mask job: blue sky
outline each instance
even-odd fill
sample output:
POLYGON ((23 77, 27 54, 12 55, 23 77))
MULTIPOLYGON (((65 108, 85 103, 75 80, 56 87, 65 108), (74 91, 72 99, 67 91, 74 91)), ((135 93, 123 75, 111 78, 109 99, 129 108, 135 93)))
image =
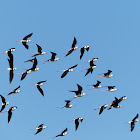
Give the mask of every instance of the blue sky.
POLYGON ((11 1, 2 1, 0 6, 1 20, 1 34, 0 43, 1 41, 0 53, 14 47, 17 49, 13 52, 14 58, 14 66, 18 68, 15 72, 14 78, 11 84, 9 82, 9 71, 3 71, 3 69, 8 68, 7 54, 1 54, 0 57, 1 94, 9 92, 20 85, 21 92, 15 95, 3 96, 11 103, 6 108, 6 110, 13 106, 19 107, 14 112, 10 123, 8 125, 7 117, 7 113, 0 114, 0 124, 1 138, 10 139, 8 138, 24 140, 32 139, 36 140, 41 139, 50 139, 63 131, 67 126, 68 130, 68 135, 56 139, 82 139, 95 139, 99 140, 111 138, 115 140, 120 139, 137 139, 139 136, 139 122, 137 123, 133 132, 130 133, 130 124, 122 125, 122 123, 132 120, 139 111, 139 100, 140 96, 139 91, 139 73, 140 69, 139 65, 140 55, 139 57, 140 47, 139 35, 140 31, 140 10, 139 8, 140 2, 137 0, 132 1, 128 0, 119 0, 115 1, 109 0, 86 0, 88 1, 73 0, 69 1, 63 0, 58 1, 54 0, 50 1, 46 0, 37 1, 33 0, 28 0, 20 1, 15 0, 11 1), (22 81, 20 81, 21 75, 16 74, 32 67, 32 63, 23 63, 32 57, 28 54, 37 52, 36 43, 40 45, 47 54, 37 57, 40 70, 30 74, 22 81), (99 117, 98 111, 94 111, 94 109, 107 103, 108 104, 112 102, 115 96, 118 97, 126 96, 129 98, 121 103, 123 107, 119 109, 105 110, 99 117), (77 105, 70 109, 59 109, 55 107, 66 105, 64 100, 72 98, 75 94, 68 91, 71 90, 77 90, 76 84, 80 84, 87 95, 81 98, 74 99, 71 103, 77 105), (85 52, 83 57, 80 61, 80 52, 77 51, 66 57, 63 53, 70 49, 75 36, 77 40, 77 45, 79 48, 89 44, 90 48, 89 53, 85 52), (119 90, 112 93, 108 92, 100 93, 98 89, 89 91, 88 85, 95 84, 97 80, 100 80, 102 86, 115 85, 119 90), (81 73, 81 70, 88 68, 89 64, 83 62, 97 56, 100 59, 95 63, 97 66, 92 75, 90 74, 84 77, 85 71, 81 73), (26 50, 22 44, 15 41, 21 39, 28 34, 33 32, 32 41, 29 45, 29 50, 26 50), (65 78, 61 79, 61 73, 57 73, 56 71, 68 68, 78 63, 78 66, 73 72, 68 74, 65 78), (31 85, 43 80, 48 80, 42 87, 46 97, 42 97, 36 87, 31 85), (51 57, 50 51, 56 52, 60 59, 58 62, 43 64, 42 63, 51 57), (98 74, 106 72, 108 69, 112 70, 114 77, 108 79, 104 78, 97 78, 98 74), (75 133, 75 127, 74 122, 66 122, 79 117, 83 117, 84 121, 79 126, 78 130, 75 133), (34 136, 35 131, 30 130, 43 123, 48 127, 39 134, 34 136))

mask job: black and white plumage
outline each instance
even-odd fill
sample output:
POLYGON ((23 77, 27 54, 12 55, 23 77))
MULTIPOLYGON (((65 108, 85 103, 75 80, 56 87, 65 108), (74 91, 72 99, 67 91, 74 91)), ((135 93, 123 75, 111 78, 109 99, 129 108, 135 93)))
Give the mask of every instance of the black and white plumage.
POLYGON ((113 76, 111 73, 113 71, 109 70, 108 71, 107 73, 102 73, 105 75, 103 76, 97 76, 100 77, 104 77, 109 78, 113 76))
POLYGON ((42 124, 38 126, 39 127, 35 129, 37 129, 37 131, 34 135, 38 134, 39 133, 44 129, 48 127, 46 126, 42 126, 45 124, 42 124))
POLYGON ((29 59, 31 60, 24 61, 24 63, 29 62, 34 62, 34 59, 29 59))
POLYGON ((1 103, 2 107, 0 111, 1 112, 4 110, 5 106, 9 104, 9 102, 6 102, 5 98, 1 95, 0 96, 2 100, 2 105, 1 103))
POLYGON ((31 73, 31 70, 29 69, 27 70, 25 71, 27 72, 23 72, 21 78, 22 81, 27 75, 27 74, 31 73))
POLYGON ((8 111, 8 124, 10 122, 12 115, 12 111, 18 108, 15 106, 13 107, 11 107, 8 111))
MULTIPOLYGON (((94 88, 97 89, 97 88, 101 88, 102 86, 100 85, 101 84, 101 82, 97 80, 97 83, 95 85, 92 85, 94 87, 88 90, 94 89, 94 88)), ((90 85, 91 86, 91 85, 90 85)))
POLYGON ((61 107, 56 107, 59 108, 73 108, 71 107, 75 106, 70 104, 71 101, 69 100, 65 100, 66 104, 65 106, 61 107))
POLYGON ((132 132, 135 126, 136 125, 134 124, 140 120, 136 120, 139 116, 139 114, 137 114, 131 122, 131 132, 132 132))
POLYGON ((99 91, 102 92, 108 91, 113 92, 117 90, 117 88, 114 88, 117 86, 105 86, 103 87, 108 87, 108 89, 99 91))
POLYGON ((85 76, 89 74, 91 72, 92 75, 93 69, 97 68, 95 67, 97 66, 93 63, 93 59, 91 62, 90 60, 90 66, 87 70, 87 74, 86 72, 85 76))
POLYGON ((42 52, 42 47, 37 44, 36 45, 38 49, 38 53, 37 51, 32 57, 34 57, 40 55, 46 54, 46 52, 42 52))
POLYGON ((64 136, 68 133, 65 131, 68 131, 67 127, 65 130, 61 132, 62 133, 54 137, 53 138, 61 136, 64 136))
POLYGON ((87 53, 89 50, 89 46, 85 46, 81 48, 80 49, 81 55, 80 56, 80 60, 83 56, 86 48, 87 53))
POLYGON ((76 66, 79 64, 75 65, 71 67, 66 70, 64 70, 64 72, 61 76, 61 78, 63 78, 69 73, 67 72, 72 72, 74 70, 72 68, 78 67, 76 66))
POLYGON ((29 34, 23 38, 24 39, 16 42, 21 42, 25 47, 27 49, 30 47, 26 44, 29 42, 30 42, 32 41, 27 39, 32 36, 33 33, 31 33, 29 34))
POLYGON ((59 60, 59 58, 55 58, 57 54, 53 52, 51 52, 52 56, 51 55, 51 59, 48 60, 43 63, 44 64, 50 62, 54 62, 59 60))
POLYGON ((43 90, 39 87, 42 86, 44 82, 46 82, 46 80, 44 81, 41 81, 34 85, 38 87, 37 88, 44 97, 44 93, 43 90))
POLYGON ((84 118, 80 117, 76 119, 75 120, 75 132, 77 130, 79 125, 79 121, 81 121, 82 123, 83 119, 84 118))
POLYGON ((21 90, 17 90, 21 87, 19 86, 12 91, 13 92, 8 93, 8 95, 10 95, 14 93, 19 93, 20 91, 21 90))
POLYGON ((75 47, 75 46, 77 43, 77 41, 75 37, 74 38, 73 42, 72 47, 68 52, 66 55, 66 56, 70 55, 73 51, 76 51, 78 47, 75 47))

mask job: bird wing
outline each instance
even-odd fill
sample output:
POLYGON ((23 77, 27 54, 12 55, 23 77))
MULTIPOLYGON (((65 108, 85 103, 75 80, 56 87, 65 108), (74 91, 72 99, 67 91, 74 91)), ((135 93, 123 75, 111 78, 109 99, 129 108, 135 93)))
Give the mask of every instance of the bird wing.
POLYGON ((70 69, 74 68, 78 66, 78 64, 75 65, 69 68, 70 69))
POLYGON ((97 84, 96 84, 98 87, 101 82, 97 80, 97 84))
POLYGON ((24 73, 23 72, 21 79, 22 80, 26 77, 27 73, 28 72, 24 73))
POLYGON ((12 92, 8 93, 8 95, 12 95, 10 94, 14 93, 13 90, 12 92))
POLYGON ((44 92, 43 91, 38 84, 37 87, 41 94, 44 96, 44 92))
POLYGON ((45 124, 42 124, 38 126, 38 128, 43 126, 45 124))
POLYGON ((9 123, 12 116, 12 110, 11 108, 8 112, 8 123, 9 123))
POLYGON ((75 131, 78 129, 79 123, 78 119, 76 119, 75 122, 75 131))
POLYGON ((33 67, 31 68, 35 69, 38 63, 36 57, 34 59, 33 67))
POLYGON ((13 90, 15 91, 19 88, 21 87, 19 86, 15 89, 13 90))
POLYGON ((69 100, 65 100, 66 104, 67 107, 69 105, 71 101, 69 100))
POLYGON ((89 47, 85 49, 87 50, 86 51, 88 52, 89 51, 89 47))
POLYGON ((84 52, 84 48, 81 48, 80 53, 81 51, 80 60, 83 56, 84 52))
POLYGON ((67 128, 63 131, 62 132, 61 134, 65 133, 68 129, 67 128))
POLYGON ((12 82, 14 75, 14 74, 13 70, 10 70, 10 75, 9 79, 10 83, 12 82))
POLYGON ((90 74, 88 73, 92 71, 91 70, 90 67, 87 71, 88 72, 84 75, 87 76, 85 75, 90 74))
POLYGON ((42 131, 42 128, 39 128, 35 134, 35 135, 42 131))
POLYGON ((139 114, 137 114, 132 121, 135 121, 139 116, 139 114))
POLYGON ((33 33, 31 33, 29 34, 23 38, 23 40, 27 40, 28 38, 32 36, 33 33))
POLYGON ((30 47, 25 43, 27 42, 22 42, 22 43, 25 47, 27 49, 30 47))
POLYGON ((38 48, 38 52, 41 53, 42 51, 42 47, 37 44, 36 44, 38 48))
POLYGON ((72 48, 74 48, 77 43, 77 41, 75 37, 74 36, 73 45, 72 43, 72 48))
POLYGON ((104 108, 104 106, 103 106, 100 108, 99 115, 103 112, 104 108))
POLYGON ((56 58, 55 57, 57 54, 53 52, 51 52, 52 54, 51 60, 52 58, 52 60, 56 58))
POLYGON ((131 122, 131 133, 133 131, 135 124, 134 122, 131 122))
POLYGON ((64 70, 64 72, 61 76, 61 78, 65 77, 67 75, 68 71, 67 69, 65 72, 64 70))
POLYGON ((67 56, 71 54, 74 50, 73 48, 71 49, 70 49, 66 55, 67 56))
POLYGON ((5 99, 1 94, 0 96, 1 98, 3 103, 7 103, 5 101, 5 99))
POLYGON ((91 60, 90 63, 90 67, 94 66, 93 60, 91 60))
POLYGON ((36 84, 38 84, 46 82, 46 80, 44 81, 40 81, 36 84))
POLYGON ((3 105, 0 111, 1 112, 4 110, 5 106, 6 105, 3 105))
POLYGON ((78 88, 78 92, 82 93, 80 92, 84 89, 78 84, 77 83, 78 88))

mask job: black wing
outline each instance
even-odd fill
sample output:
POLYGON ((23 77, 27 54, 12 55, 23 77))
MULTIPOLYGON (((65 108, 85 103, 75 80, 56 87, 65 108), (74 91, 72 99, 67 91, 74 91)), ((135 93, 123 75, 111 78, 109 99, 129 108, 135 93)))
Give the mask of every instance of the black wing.
POLYGON ((0 111, 1 112, 4 110, 5 106, 6 105, 3 105, 0 111))
POLYGON ((88 52, 89 51, 89 47, 85 49, 87 50, 86 51, 88 52))
POLYGON ((76 119, 75 122, 75 131, 78 129, 79 123, 78 119, 76 119))
POLYGON ((0 96, 1 98, 3 103, 7 103, 5 101, 5 99, 1 94, 0 96))
POLYGON ((38 48, 38 52, 41 53, 42 51, 41 45, 40 47, 38 44, 36 44, 38 48))
POLYGON ((67 75, 68 71, 67 69, 65 72, 64 70, 64 72, 61 76, 61 78, 65 77, 67 75))
POLYGON ((19 86, 15 89, 13 90, 15 91, 19 88, 21 87, 19 86))
POLYGON ((42 124, 38 126, 38 128, 43 126, 45 124, 42 124))
POLYGON ((132 121, 134 122, 139 116, 139 114, 137 114, 132 121))
POLYGON ((13 70, 10 70, 10 75, 9 79, 10 83, 12 82, 14 75, 14 74, 13 70))
POLYGON ((51 51, 52 55, 51 59, 54 60, 56 55, 58 55, 56 53, 52 52, 51 51))
POLYGON ((27 49, 30 47, 25 43, 27 42, 22 42, 22 43, 25 47, 27 49))
POLYGON ((38 84, 46 82, 47 80, 43 81, 41 81, 36 84, 38 84))
POLYGON ((74 68, 78 66, 78 64, 75 65, 69 68, 70 69, 74 68))
POLYGON ((90 63, 90 67, 94 66, 93 60, 91 60, 90 63))
POLYGON ((9 123, 12 116, 12 110, 11 108, 8 112, 8 123, 9 123))
POLYGON ((82 93, 80 92, 84 89, 79 85, 77 83, 78 88, 78 92, 82 93))
POLYGON ((85 76, 91 72, 91 71, 90 67, 87 71, 87 74, 86 72, 85 76))
POLYGON ((34 59, 33 67, 31 68, 35 69, 38 63, 36 57, 34 59))
POLYGON ((104 106, 103 106, 100 108, 99 115, 103 112, 104 108, 104 106))
POLYGON ((35 135, 42 131, 44 129, 40 128, 39 128, 35 134, 35 135))
POLYGON ((68 129, 66 128, 61 134, 65 133, 68 129))
POLYGON ((108 86, 108 89, 112 89, 116 86, 108 86))
POLYGON ((101 82, 97 80, 97 84, 95 85, 99 86, 101 82))
POLYGON ((28 72, 26 72, 22 74, 21 80, 22 80, 26 77, 27 73, 28 72))
POLYGON ((81 50, 80 60, 82 58, 85 50, 83 49, 85 48, 81 48, 80 52, 81 50))
POLYGON ((66 106, 70 105, 71 100, 70 102, 70 100, 65 100, 66 104, 66 106))
POLYGON ((28 38, 32 36, 33 33, 31 33, 29 34, 23 38, 23 40, 27 40, 28 38))
POLYGON ((11 92, 7 94, 10 95, 15 92, 11 92))
POLYGON ((66 55, 67 56, 71 54, 74 50, 73 48, 71 49, 70 49, 66 55))
POLYGON ((75 37, 74 36, 73 45, 72 43, 72 48, 74 48, 77 43, 77 41, 75 37))
POLYGON ((44 96, 44 92, 43 91, 38 84, 37 87, 41 94, 44 96))
POLYGON ((135 123, 133 122, 131 122, 131 132, 132 132, 135 126, 135 123))

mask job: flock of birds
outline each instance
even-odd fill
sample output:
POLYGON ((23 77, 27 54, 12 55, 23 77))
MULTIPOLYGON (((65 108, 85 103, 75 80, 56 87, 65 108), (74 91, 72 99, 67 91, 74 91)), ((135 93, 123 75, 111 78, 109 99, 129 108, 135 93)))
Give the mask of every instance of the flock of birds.
MULTIPOLYGON (((21 73, 17 73, 20 74, 22 74, 21 79, 22 80, 24 80, 27 75, 32 72, 40 70, 37 67, 38 62, 36 57, 39 55, 43 55, 47 53, 46 52, 42 52, 42 48, 37 43, 36 45, 38 49, 38 52, 37 52, 31 56, 35 58, 25 61, 24 60, 25 63, 30 62, 34 63, 33 64, 33 66, 25 71, 21 73)), ((110 104, 106 104, 96 109, 93 110, 95 110, 99 109, 99 115, 103 113, 104 110, 108 108, 108 110, 109 110, 113 108, 120 108, 123 106, 119 105, 119 103, 128 98, 125 96, 124 96, 120 98, 115 97, 115 100, 110 104)), ((5 69, 10 71, 9 80, 10 84, 12 82, 14 75, 14 70, 18 69, 16 68, 15 68, 13 63, 14 61, 12 52, 16 51, 15 50, 15 48, 12 48, 7 51, 1 53, 7 53, 9 58, 8 59, 9 64, 9 68, 5 69)), ((75 105, 71 105, 70 102, 74 99, 78 97, 82 97, 82 96, 86 95, 86 93, 82 93, 83 87, 78 84, 77 83, 78 90, 73 91, 73 90, 69 92, 73 92, 76 94, 72 99, 66 100, 65 99, 66 105, 61 107, 56 107, 59 108, 71 108, 75 105)), ((3 111, 8 104, 9 106, 9 102, 6 102, 6 100, 4 96, 0 95, 2 102, 1 104, 2 106, 0 111, 1 113, 8 112, 8 124, 10 121, 12 116, 12 112, 18 108, 15 106, 11 107, 9 110, 3 111)), ((89 46, 85 46, 79 49, 76 47, 77 41, 75 37, 74 38, 72 45, 72 47, 68 52, 67 51, 65 56, 67 56, 74 52, 75 51, 80 50, 81 53, 80 58, 81 60, 83 56, 86 49, 87 53, 89 50, 89 46)), ((85 75, 86 76, 90 73, 92 74, 94 69, 96 68, 96 65, 93 63, 99 59, 97 58, 92 58, 92 59, 88 61, 86 61, 90 63, 90 65, 88 69, 86 69, 87 71, 85 75)), ((30 42, 32 41, 28 39, 32 36, 33 33, 31 33, 23 38, 22 40, 17 40, 17 42, 21 42, 25 47, 27 49, 29 49, 28 42, 30 42)), ((78 66, 78 64, 75 65, 65 70, 62 70, 63 74, 62 73, 61 78, 64 78, 68 73, 74 71, 72 70, 78 66)), ((44 93, 41 87, 46 81, 45 79, 44 81, 40 81, 37 83, 35 85, 41 94, 43 97, 44 95, 44 93)), ((43 64, 50 62, 54 62, 59 60, 59 58, 56 58, 56 54, 57 55, 55 52, 51 52, 52 55, 50 59, 44 62, 43 64)), ((75 130, 77 130, 79 126, 79 123, 83 121, 83 117, 79 117, 75 119, 67 122, 75 121, 75 130)), ((131 131, 133 131, 135 124, 135 123, 139 121, 137 118, 140 116, 137 114, 132 121, 126 122, 129 123, 131 123, 131 131)), ((112 72, 113 71, 109 70, 105 73, 104 72, 101 76, 97 76, 100 77, 110 78, 114 75, 111 74, 112 72)), ((37 130, 37 133, 36 131, 35 135, 42 131, 44 129, 48 127, 43 125, 45 124, 42 124, 37 127, 37 128, 31 130, 37 130)), ((103 92, 108 91, 113 92, 117 90, 115 87, 116 86, 103 86, 108 88, 106 90, 102 90, 99 92, 103 92)), ((92 88, 88 90, 96 89, 104 87, 100 85, 102 83, 101 82, 97 80, 97 83, 93 85, 89 85, 93 87, 92 88)), ((5 94, 9 95, 18 93, 20 92, 19 88, 21 87, 19 86, 10 92, 5 94)), ((53 138, 61 136, 65 136, 67 134, 68 128, 67 128, 59 134, 54 137, 53 138)), ((56 72, 60 72, 62 71, 58 71, 56 72)), ((127 124, 125 123, 123 123, 123 124, 127 124)))

